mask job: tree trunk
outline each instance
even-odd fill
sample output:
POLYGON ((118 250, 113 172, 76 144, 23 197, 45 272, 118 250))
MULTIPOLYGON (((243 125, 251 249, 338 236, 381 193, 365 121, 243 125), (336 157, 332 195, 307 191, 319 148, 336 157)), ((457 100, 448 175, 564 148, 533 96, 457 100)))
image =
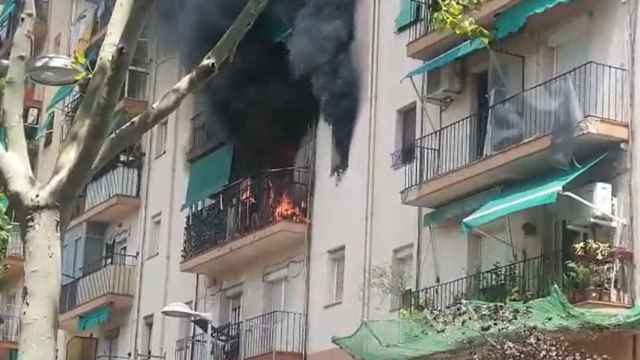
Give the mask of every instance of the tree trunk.
POLYGON ((56 360, 58 318, 58 308, 61 285, 61 246, 59 230, 59 209, 36 209, 28 212, 24 243, 24 282, 22 312, 22 328, 20 337, 19 360, 56 360))

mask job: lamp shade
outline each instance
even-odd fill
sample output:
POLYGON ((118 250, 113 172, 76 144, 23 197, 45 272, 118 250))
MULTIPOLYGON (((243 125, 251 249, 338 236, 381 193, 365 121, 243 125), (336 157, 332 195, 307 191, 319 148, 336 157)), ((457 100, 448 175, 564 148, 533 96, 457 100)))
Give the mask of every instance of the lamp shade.
POLYGON ((78 77, 82 74, 83 70, 73 64, 73 60, 65 56, 57 55, 44 55, 34 59, 29 63, 27 72, 31 80, 40 84, 52 86, 60 86, 73 84, 77 82, 78 77))
POLYGON ((171 303, 164 307, 161 311, 162 314, 169 317, 184 318, 196 318, 198 313, 195 312, 189 308, 190 307, 183 303, 171 303))

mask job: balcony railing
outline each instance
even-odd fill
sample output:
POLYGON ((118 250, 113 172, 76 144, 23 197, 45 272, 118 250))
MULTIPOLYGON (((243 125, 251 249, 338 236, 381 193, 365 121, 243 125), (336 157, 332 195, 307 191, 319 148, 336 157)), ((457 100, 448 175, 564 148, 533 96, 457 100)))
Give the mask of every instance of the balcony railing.
POLYGON ((20 313, 16 308, 16 311, 8 310, 10 311, 3 311, 0 315, 0 342, 18 343, 21 330, 21 322, 20 313))
POLYGON ((305 170, 294 168, 283 169, 269 171, 250 178, 245 178, 230 185, 220 192, 211 196, 210 204, 200 210, 192 210, 186 220, 183 254, 184 260, 194 257, 211 249, 276 223, 287 221, 297 223, 307 223, 307 199, 309 179, 309 173, 305 170))
POLYGON ((438 0, 411 0, 411 19, 415 19, 414 20, 409 29, 410 42, 418 39, 434 31, 434 28, 432 24, 432 16, 434 5, 438 4, 438 0))
POLYGON ((561 265, 557 258, 540 256, 475 274, 415 291, 409 291, 404 294, 402 300, 402 308, 422 310, 420 309, 444 310, 451 306, 459 303, 463 300, 480 300, 490 302, 503 302, 510 298, 517 299, 529 299, 542 297, 547 295, 553 283, 561 283, 561 265))
POLYGON ((85 203, 85 211, 116 196, 139 197, 139 192, 140 176, 138 167, 131 167, 120 164, 118 165, 87 185, 85 203))
POLYGON ((76 279, 64 285, 63 285, 60 298, 60 313, 65 313, 81 305, 106 295, 115 295, 132 296, 134 292, 136 276, 137 255, 114 254, 103 258, 96 262, 88 265, 84 268, 82 277, 76 279))
POLYGON ((190 338, 177 340, 175 360, 214 360, 245 359, 257 357, 264 355, 275 355, 279 353, 296 354, 302 354, 304 350, 304 335, 306 318, 304 314, 280 311, 276 311, 249 319, 239 323, 216 328, 213 334, 211 343, 212 349, 208 350, 206 334, 200 334, 190 338))
MULTIPOLYGON (((628 123, 628 106, 627 71, 622 68, 593 62, 589 62, 578 67, 494 104, 485 112, 468 116, 416 140, 415 145, 415 159, 405 167, 405 190, 469 165, 510 146, 532 138, 550 134, 561 121, 568 118, 576 122, 588 117, 624 123, 628 123)), ((499 97, 500 88, 491 92, 494 98, 499 97)))
POLYGON ((22 258, 24 257, 24 245, 22 237, 21 228, 19 224, 12 224, 12 226, 9 235, 9 241, 7 245, 7 254, 6 252, 7 257, 11 257, 22 258))

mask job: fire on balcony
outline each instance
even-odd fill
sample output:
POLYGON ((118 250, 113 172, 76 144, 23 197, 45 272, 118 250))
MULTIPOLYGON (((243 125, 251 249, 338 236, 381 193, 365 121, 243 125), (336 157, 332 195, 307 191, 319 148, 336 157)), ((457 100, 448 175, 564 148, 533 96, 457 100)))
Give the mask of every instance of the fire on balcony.
POLYGON ((209 197, 202 208, 191 209, 186 221, 183 254, 185 260, 191 258, 211 249, 269 226, 282 222, 289 222, 303 224, 308 222, 307 213, 307 200, 309 179, 307 170, 298 168, 284 168, 286 169, 269 170, 254 176, 241 179, 227 186, 221 191, 209 197))

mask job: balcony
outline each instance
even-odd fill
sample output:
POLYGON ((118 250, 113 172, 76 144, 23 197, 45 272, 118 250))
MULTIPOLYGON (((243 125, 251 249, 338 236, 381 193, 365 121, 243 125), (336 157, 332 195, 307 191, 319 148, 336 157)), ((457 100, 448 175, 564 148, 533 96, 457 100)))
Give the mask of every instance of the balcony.
MULTIPOLYGON (((432 58, 446 50, 460 40, 460 37, 451 32, 437 32, 432 25, 432 15, 434 7, 438 4, 438 0, 411 0, 413 4, 411 18, 415 19, 409 29, 409 33, 410 39, 407 45, 407 55, 412 58, 423 60, 432 58)), ((489 0, 473 15, 477 22, 485 27, 491 25, 494 19, 495 15, 511 7, 519 2, 519 0, 489 0)))
POLYGON ((137 255, 132 255, 116 254, 102 258, 99 262, 86 266, 81 277, 63 285, 60 298, 60 325, 64 330, 75 331, 78 318, 82 315, 104 307, 109 307, 113 313, 119 313, 126 312, 132 304, 136 281, 137 265, 137 255))
POLYGON ((574 137, 569 139, 573 147, 573 154, 579 159, 600 153, 629 140, 627 71, 622 68, 591 62, 585 64, 490 106, 486 112, 470 115, 421 138, 415 142, 415 159, 405 167, 405 181, 402 197, 403 203, 414 206, 436 208, 451 201, 492 187, 499 184, 541 174, 552 169, 551 158, 554 130, 569 117, 575 124, 574 137))
POLYGON ((128 159, 126 161, 118 163, 105 171, 88 184, 83 198, 79 199, 78 207, 75 211, 75 215, 68 228, 72 228, 81 223, 89 221, 109 223, 121 220, 137 210, 140 204, 139 194, 140 182, 140 168, 136 161, 128 159))
POLYGON ((252 318, 239 323, 222 326, 214 329, 211 343, 212 349, 208 351, 206 334, 200 334, 191 338, 177 340, 175 360, 229 360, 252 359, 258 360, 275 359, 289 360, 302 359, 304 351, 305 331, 306 318, 304 314, 280 311, 276 311, 252 318))
MULTIPOLYGON (((497 266, 488 271, 480 272, 450 281, 438 284, 418 290, 409 290, 402 295, 402 308, 418 310, 428 309, 442 311, 465 300, 477 300, 494 303, 503 303, 509 301, 528 301, 549 295, 552 286, 556 284, 565 290, 570 302, 580 307, 599 310, 607 312, 630 308, 633 304, 630 294, 631 284, 615 277, 621 275, 613 272, 613 290, 597 291, 590 299, 585 295, 578 298, 575 294, 585 294, 588 289, 572 289, 566 276, 568 272, 566 263, 561 260, 562 256, 558 253, 547 256, 544 255, 527 259, 504 266, 497 266)), ((626 270, 630 269, 628 263, 626 270)))
POLYGON ((220 192, 211 196, 208 205, 201 209, 191 210, 186 220, 185 233, 181 271, 186 272, 209 274, 241 268, 252 261, 267 254, 276 254, 303 243, 307 229, 307 203, 309 175, 306 170, 290 168, 265 172, 253 177, 242 179, 228 186, 220 192))
POLYGON ((2 306, 2 309, 0 313, 0 349, 18 349, 18 342, 21 328, 20 313, 20 305, 7 304, 2 306))

